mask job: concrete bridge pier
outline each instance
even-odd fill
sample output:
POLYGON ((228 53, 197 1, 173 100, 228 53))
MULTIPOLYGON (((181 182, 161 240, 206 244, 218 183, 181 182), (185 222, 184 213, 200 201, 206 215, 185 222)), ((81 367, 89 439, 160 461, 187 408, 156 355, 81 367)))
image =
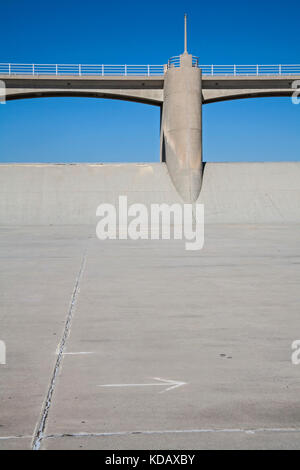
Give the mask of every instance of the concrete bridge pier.
POLYGON ((192 56, 186 52, 180 56, 180 67, 170 66, 165 73, 164 86, 164 96, 161 127, 161 159, 166 162, 170 176, 177 190, 185 202, 192 202, 196 201, 200 193, 202 178, 202 79, 201 70, 197 67, 193 66, 192 60, 192 56))

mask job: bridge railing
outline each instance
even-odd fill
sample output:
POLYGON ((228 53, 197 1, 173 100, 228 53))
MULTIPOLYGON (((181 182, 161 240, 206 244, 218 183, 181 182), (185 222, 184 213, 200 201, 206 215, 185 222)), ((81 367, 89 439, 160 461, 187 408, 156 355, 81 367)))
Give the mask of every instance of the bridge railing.
POLYGON ((214 75, 246 76, 276 75, 300 75, 300 65, 285 65, 281 64, 277 65, 261 65, 198 65, 202 70, 203 75, 209 75, 216 76, 214 75))
POLYGON ((98 65, 74 64, 6 64, 0 63, 0 74, 11 75, 57 75, 80 76, 125 76, 129 75, 136 76, 149 76, 164 75, 164 65, 108 65, 104 64, 98 65))
MULTIPOLYGON (((165 65, 108 65, 104 64, 100 65, 72 64, 14 64, 0 63, 0 75, 5 75, 14 76, 18 75, 41 76, 45 75, 68 76, 150 76, 162 76, 165 71, 165 65)), ((201 68, 204 76, 235 76, 286 75, 300 75, 300 65, 199 65, 197 57, 193 57, 193 66, 201 68)), ((168 67, 180 67, 180 57, 174 57, 168 61, 168 67)))
MULTIPOLYGON (((180 56, 175 56, 171 58, 168 61, 167 67, 169 68, 174 67, 180 67, 181 61, 181 60, 180 56)), ((193 67, 199 67, 199 58, 195 56, 192 56, 192 63, 193 67)))

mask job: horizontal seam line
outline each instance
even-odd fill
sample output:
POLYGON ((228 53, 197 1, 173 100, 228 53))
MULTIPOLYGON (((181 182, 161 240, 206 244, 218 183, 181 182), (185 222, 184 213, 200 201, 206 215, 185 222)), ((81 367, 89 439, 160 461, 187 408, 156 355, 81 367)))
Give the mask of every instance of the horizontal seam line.
POLYGON ((267 432, 271 432, 275 433, 282 432, 300 433, 300 428, 255 428, 253 429, 226 428, 222 429, 201 429, 179 430, 168 430, 138 431, 130 431, 108 432, 95 432, 87 433, 89 432, 71 433, 53 434, 45 435, 43 439, 51 439, 67 437, 102 437, 117 436, 136 435, 140 434, 144 435, 159 434, 169 434, 192 433, 242 433, 251 434, 267 432))

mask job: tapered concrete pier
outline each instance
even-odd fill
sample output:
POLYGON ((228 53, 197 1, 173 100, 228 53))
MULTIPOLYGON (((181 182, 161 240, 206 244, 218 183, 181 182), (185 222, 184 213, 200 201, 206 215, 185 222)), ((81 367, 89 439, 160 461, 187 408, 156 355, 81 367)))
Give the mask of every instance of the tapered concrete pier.
POLYGON ((166 161, 167 166, 172 180, 178 192, 185 202, 194 202, 198 197, 201 189, 202 171, 202 81, 201 70, 193 62, 193 57, 185 51, 179 58, 179 63, 172 65, 172 59, 170 60, 165 74, 164 85, 164 97, 161 130, 161 153, 162 161, 166 161))

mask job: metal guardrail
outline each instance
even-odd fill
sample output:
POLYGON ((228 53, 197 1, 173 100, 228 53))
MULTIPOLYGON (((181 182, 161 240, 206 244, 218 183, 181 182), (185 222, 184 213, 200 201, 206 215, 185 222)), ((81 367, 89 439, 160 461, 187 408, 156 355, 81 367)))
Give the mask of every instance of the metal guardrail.
MULTIPOLYGON (((176 56, 169 59, 167 67, 169 68, 176 67, 180 67, 180 60, 181 62, 180 56, 176 56)), ((200 67, 199 64, 199 58, 195 56, 192 56, 192 63, 193 67, 200 67)))
POLYGON ((138 75, 143 76, 149 76, 164 75, 164 65, 106 65, 104 64, 100 65, 68 64, 6 64, 0 63, 0 74, 11 75, 29 75, 33 76, 38 75, 56 75, 85 76, 125 76, 130 75, 134 76, 138 75))
MULTIPOLYGON (((252 75, 256 76, 263 75, 283 75, 300 74, 300 65, 281 65, 283 64, 275 65, 216 65, 203 65, 199 64, 199 60, 197 56, 192 56, 192 66, 201 68, 203 75, 212 75, 210 76, 221 75, 237 76, 242 75, 252 75)), ((176 67, 180 67, 180 56, 169 58, 168 64, 168 68, 176 67)))
MULTIPOLYGON (((0 74, 12 76, 17 75, 27 75, 32 76, 53 75, 58 76, 62 75, 67 76, 160 76, 164 74, 166 66, 162 65, 108 65, 60 64, 8 64, 0 63, 0 74)), ((220 75, 227 76, 236 76, 285 75, 300 75, 300 65, 199 65, 198 58, 193 56, 193 66, 201 68, 204 76, 216 76, 220 75)), ((172 57, 168 63, 168 67, 180 67, 180 57, 172 57)))
POLYGON ((213 75, 211 76, 219 75, 242 76, 244 75, 249 76, 274 75, 280 76, 283 75, 300 75, 300 65, 285 65, 281 64, 277 65, 261 65, 198 65, 202 70, 203 75, 213 75))

